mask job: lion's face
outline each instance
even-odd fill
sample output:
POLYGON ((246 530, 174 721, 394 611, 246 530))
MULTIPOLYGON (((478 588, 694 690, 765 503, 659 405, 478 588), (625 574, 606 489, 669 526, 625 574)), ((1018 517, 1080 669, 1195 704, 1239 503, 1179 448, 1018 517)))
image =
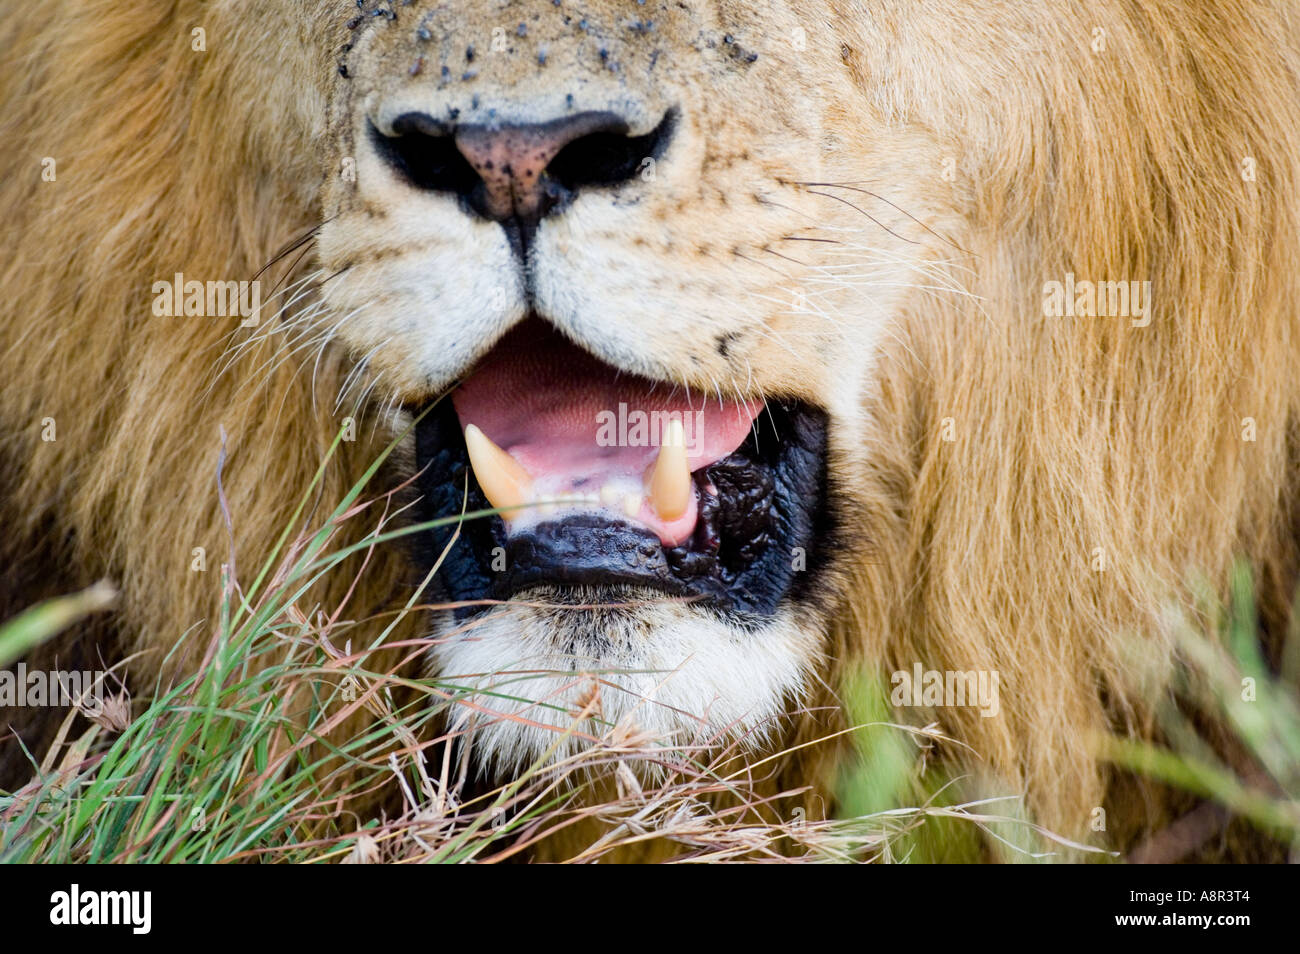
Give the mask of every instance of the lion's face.
MULTIPOLYGON (((506 512, 427 539, 420 576, 437 561, 440 596, 465 605, 439 619, 435 662, 448 677, 542 704, 481 697, 478 704, 565 726, 575 700, 591 692, 587 672, 604 674, 603 717, 692 738, 764 725, 797 701, 818 666, 845 566, 858 558, 852 475, 863 446, 873 357, 938 242, 920 223, 939 165, 919 177, 920 140, 877 119, 850 79, 850 51, 828 27, 830 4, 520 0, 489 4, 460 1, 366 6, 349 26, 332 93, 319 254, 333 339, 359 360, 376 393, 418 416, 415 456, 428 517, 499 506, 506 512)), ((480 726, 477 748, 503 765, 534 757, 555 735, 508 720, 480 726)))

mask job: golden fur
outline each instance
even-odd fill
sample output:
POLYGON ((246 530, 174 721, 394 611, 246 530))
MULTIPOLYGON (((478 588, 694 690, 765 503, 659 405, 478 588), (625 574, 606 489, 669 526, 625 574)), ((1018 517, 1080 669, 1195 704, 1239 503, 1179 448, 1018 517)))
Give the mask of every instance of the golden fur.
MULTIPOLYGON (((746 365, 712 347, 718 333, 737 332, 756 389, 808 399, 833 409, 832 478, 843 530, 827 582, 827 640, 814 664, 831 687, 854 669, 994 669, 1002 675, 1002 717, 948 708, 933 716, 980 756, 973 768, 1023 790, 1041 823, 1078 836, 1108 795, 1091 741, 1106 726, 1145 733, 1146 707, 1124 677, 1122 639, 1167 640, 1168 613, 1199 574, 1221 587, 1236 555, 1260 568, 1266 621, 1281 627, 1294 574, 1300 222, 1300 97, 1293 2, 1098 0, 1072 4, 953 0, 710 2, 630 8, 655 18, 665 84, 682 94, 696 175, 687 182, 665 163, 641 233, 574 225, 572 268, 600 271, 585 249, 619 250, 623 285, 591 282, 554 297, 574 304, 570 330, 631 369, 701 387, 746 387, 746 365), (1151 322, 1043 317, 1042 284, 1067 275, 1152 282, 1151 322), (879 283, 838 270, 833 245, 782 239, 833 235, 853 229, 850 248, 899 266, 879 283), (812 281, 813 315, 790 312, 788 288, 812 281), (749 66, 717 42, 726 34, 759 57, 749 66), (1243 418, 1257 423, 1257 441, 1242 441, 1243 418)), ((348 400, 379 374, 357 432, 325 479, 322 508, 341 498, 387 437, 374 426, 390 397, 412 402, 443 387, 469 355, 444 350, 421 367, 407 357, 455 327, 386 323, 406 305, 363 313, 305 372, 273 334, 255 338, 226 375, 214 376, 235 328, 229 320, 153 317, 150 284, 178 272, 215 279, 251 278, 283 243, 330 219, 307 266, 349 270, 324 299, 336 314, 386 298, 385 237, 412 227, 385 192, 350 191, 337 174, 339 158, 358 154, 350 112, 395 75, 412 90, 433 88, 441 49, 416 73, 409 29, 431 4, 396 5, 398 21, 347 26, 354 4, 315 2, 138 5, 82 0, 21 7, 0 20, 3 194, 11 252, 0 266, 0 471, 11 606, 107 574, 124 592, 115 625, 123 650, 151 649, 146 675, 181 632, 213 613, 218 574, 190 572, 194 546, 220 563, 229 546, 214 487, 220 427, 229 435, 223 479, 239 555, 251 566, 271 547, 352 403, 334 404, 356 360, 376 345, 348 400), (346 42, 359 44, 347 78, 337 69, 346 42), (57 181, 41 181, 44 156, 57 159, 57 181), (41 441, 42 419, 56 419, 57 441, 41 441), (205 28, 207 51, 191 50, 192 28, 205 28)), ((577 32, 542 22, 527 41, 551 43, 546 71, 530 55, 479 68, 485 96, 528 84, 551 96, 593 72, 577 32)), ((513 27, 542 4, 510 3, 482 11, 444 3, 433 26, 487 49, 493 25, 513 27)), ((567 12, 590 19, 628 75, 643 76, 647 47, 613 27, 629 5, 563 0, 567 12)), ((374 561, 348 615, 363 616, 404 599, 413 573, 393 551, 374 561)), ((1129 800, 1107 843, 1121 848, 1157 819, 1129 800)), ((784 767, 789 783, 826 782, 833 751, 784 767)), ((801 716, 781 744, 825 734, 828 722, 801 716)), ((455 248, 488 255, 489 233, 466 229, 455 248)), ((502 330, 503 318, 465 345, 480 351, 502 330)))

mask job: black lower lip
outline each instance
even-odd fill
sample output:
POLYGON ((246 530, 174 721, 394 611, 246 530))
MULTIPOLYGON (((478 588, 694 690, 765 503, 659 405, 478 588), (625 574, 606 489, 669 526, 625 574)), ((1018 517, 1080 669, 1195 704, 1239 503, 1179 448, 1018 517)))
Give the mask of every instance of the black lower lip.
MULTIPOLYGON (((823 555, 818 543, 828 540, 831 528, 826 499, 826 414, 805 404, 770 401, 747 441, 735 454, 697 474, 697 482, 710 481, 723 493, 715 504, 704 498, 694 538, 676 547, 665 548, 652 531, 633 523, 584 512, 561 516, 507 537, 503 520, 496 516, 467 519, 459 523, 460 534, 450 546, 456 523, 419 534, 416 558, 426 567, 442 559, 435 581, 437 598, 465 605, 455 611, 460 619, 485 611, 484 601, 503 601, 529 589, 544 586, 607 590, 613 600, 620 590, 647 589, 689 600, 737 619, 772 616, 786 597, 798 598, 817 571, 823 555)), ((423 414, 416 428, 416 452, 422 519, 429 520, 490 508, 470 469, 461 427, 450 400, 443 400, 423 414)))

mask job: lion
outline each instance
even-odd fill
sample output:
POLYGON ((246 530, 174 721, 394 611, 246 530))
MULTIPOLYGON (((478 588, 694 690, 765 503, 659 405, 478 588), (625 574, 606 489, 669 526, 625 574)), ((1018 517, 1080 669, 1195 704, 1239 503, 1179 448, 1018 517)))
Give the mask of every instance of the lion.
MULTIPOLYGON (((1189 606, 1195 579, 1224 590, 1235 558, 1255 566, 1266 633, 1283 633, 1296 574, 1300 96, 1295 9, 1289 1, 1008 3, 997 0, 680 0, 361 1, 132 5, 53 1, 3 18, 4 201, 10 220, 0 333, 5 612, 107 576, 122 592, 111 622, 62 645, 63 656, 131 655, 138 685, 200 659, 166 654, 181 634, 214 617, 221 590, 194 555, 269 553, 341 427, 354 429, 321 477, 315 506, 328 514, 394 435, 405 435, 388 479, 412 485, 422 517, 495 512, 373 553, 348 611, 359 618, 401 605, 431 569, 441 608, 409 630, 430 638, 429 671, 460 680, 480 704, 456 714, 481 772, 505 778, 549 750, 598 673, 605 719, 676 739, 737 739, 754 765, 779 752, 776 784, 831 793, 840 747, 805 745, 846 725, 838 697, 850 673, 996 673, 998 707, 922 705, 899 720, 943 727, 937 759, 1023 792, 1031 817, 1054 831, 1122 852, 1166 819, 1152 794, 1099 760, 1101 733, 1151 736, 1150 704, 1125 671, 1127 639, 1170 656, 1171 613, 1189 606), (519 699, 497 698, 498 681, 521 668, 540 675, 519 699), (1105 834, 1088 828, 1099 807, 1110 813, 1105 834)), ((351 578, 324 581, 321 600, 342 600, 351 578)))

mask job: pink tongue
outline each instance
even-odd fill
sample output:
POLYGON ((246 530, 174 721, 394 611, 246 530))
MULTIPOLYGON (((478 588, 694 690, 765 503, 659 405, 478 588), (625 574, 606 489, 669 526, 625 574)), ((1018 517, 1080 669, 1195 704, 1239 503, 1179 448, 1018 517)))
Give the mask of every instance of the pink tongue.
MULTIPOLYGON (((566 492, 588 495, 589 501, 570 506, 608 509, 626 518, 623 507, 633 505, 648 485, 648 474, 659 453, 661 433, 670 415, 682 422, 689 469, 694 472, 732 453, 744 442, 763 403, 723 401, 632 376, 601 363, 547 328, 521 326, 502 340, 452 395, 462 427, 473 423, 515 459, 533 479, 535 497, 545 500, 566 492), (588 502, 604 488, 603 505, 588 502)), ((698 512, 694 495, 684 515, 670 521, 659 516, 647 499, 641 502, 633 518, 656 532, 665 545, 676 545, 691 536, 698 512)))

